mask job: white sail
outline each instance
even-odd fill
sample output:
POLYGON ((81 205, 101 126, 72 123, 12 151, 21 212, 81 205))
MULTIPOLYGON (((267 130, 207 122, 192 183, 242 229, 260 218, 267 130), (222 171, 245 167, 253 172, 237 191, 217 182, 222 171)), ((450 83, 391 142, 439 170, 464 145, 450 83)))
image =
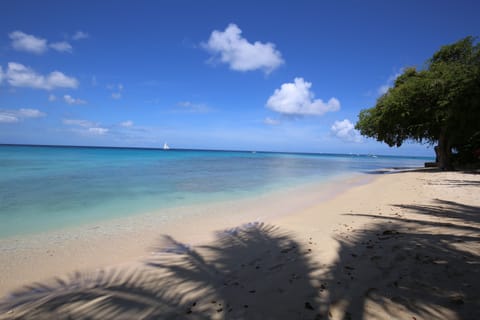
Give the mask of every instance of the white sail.
POLYGON ((171 149, 170 148, 167 143, 164 143, 163 148, 165 150, 171 149))

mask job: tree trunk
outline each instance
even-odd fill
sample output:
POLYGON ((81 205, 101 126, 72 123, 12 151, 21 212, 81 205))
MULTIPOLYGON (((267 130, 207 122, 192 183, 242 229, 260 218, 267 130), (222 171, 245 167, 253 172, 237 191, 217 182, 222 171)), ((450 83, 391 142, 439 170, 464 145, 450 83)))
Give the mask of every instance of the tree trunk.
POLYGON ((451 144, 446 133, 446 129, 442 129, 440 134, 439 136, 438 147, 436 151, 438 159, 438 167, 443 170, 453 170, 452 160, 451 158, 452 154, 451 149, 451 144))

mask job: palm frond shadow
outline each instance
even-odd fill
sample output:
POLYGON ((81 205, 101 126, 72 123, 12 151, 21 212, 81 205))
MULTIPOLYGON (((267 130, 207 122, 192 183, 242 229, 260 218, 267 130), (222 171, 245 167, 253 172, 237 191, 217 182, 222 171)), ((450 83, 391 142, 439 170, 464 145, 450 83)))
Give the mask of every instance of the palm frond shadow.
POLYGON ((432 183, 429 184, 442 185, 443 185, 455 187, 464 186, 471 186, 476 187, 480 186, 480 181, 475 180, 455 179, 446 179, 438 182, 432 183))
POLYGON ((65 279, 57 278, 49 282, 32 284, 12 293, 9 298, 0 303, 0 319, 78 319, 210 319, 214 318, 235 319, 278 319, 282 318, 297 319, 312 318, 321 311, 312 278, 317 266, 309 259, 310 251, 276 227, 259 223, 255 223, 218 233, 215 241, 209 245, 193 249, 169 236, 164 236, 155 247, 156 254, 150 259, 127 269, 113 269, 90 273, 75 273, 65 279))
POLYGON ((422 206, 418 205, 397 206, 421 216, 425 215, 451 217, 451 223, 439 223, 435 221, 407 219, 401 217, 369 216, 381 221, 373 224, 369 229, 349 232, 348 237, 340 236, 336 239, 340 242, 339 259, 329 270, 329 293, 332 304, 343 304, 344 319, 382 319, 390 317, 395 318, 401 311, 417 319, 480 319, 480 246, 479 222, 480 208, 445 201, 437 200, 437 205, 422 206))
POLYGON ((175 318, 181 313, 178 308, 181 297, 160 285, 163 281, 159 276, 148 270, 139 269, 131 270, 112 270, 89 273, 75 273, 66 279, 56 278, 49 282, 32 284, 12 293, 6 301, 0 304, 0 314, 4 312, 5 318, 38 319, 126 319, 130 318, 145 319, 157 319, 158 317, 175 318))
POLYGON ((450 201, 439 199, 434 199, 434 205, 420 205, 416 204, 408 205, 395 205, 395 207, 407 209, 418 214, 429 216, 434 216, 439 218, 443 218, 456 219, 456 222, 465 224, 470 226, 471 222, 478 223, 480 222, 480 209, 479 207, 463 204, 454 201, 450 201))
POLYGON ((309 257, 312 250, 292 239, 289 234, 273 226, 260 223, 254 223, 217 233, 215 243, 200 247, 196 252, 166 237, 156 252, 165 252, 165 243, 170 244, 166 251, 178 255, 177 263, 171 264, 171 257, 160 254, 157 258, 146 263, 151 267, 164 269, 177 281, 176 286, 186 286, 191 289, 181 291, 193 293, 202 291, 202 294, 190 298, 196 305, 192 310, 200 309, 211 315, 216 313, 224 319, 312 319, 321 312, 317 289, 314 284, 314 274, 319 268, 309 257))

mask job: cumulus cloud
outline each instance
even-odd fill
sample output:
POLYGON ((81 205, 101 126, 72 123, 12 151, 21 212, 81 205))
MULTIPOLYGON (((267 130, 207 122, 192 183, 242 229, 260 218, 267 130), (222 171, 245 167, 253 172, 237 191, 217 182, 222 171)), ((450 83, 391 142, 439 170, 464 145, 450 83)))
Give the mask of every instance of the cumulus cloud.
POLYGON ((125 127, 132 127, 134 123, 132 122, 134 121, 128 120, 123 122, 122 123, 121 121, 120 126, 125 127))
POLYGON ((9 62, 5 75, 6 80, 11 86, 18 87, 28 87, 38 89, 51 90, 57 88, 78 88, 78 80, 68 76, 59 71, 54 71, 45 76, 37 73, 32 69, 19 63, 9 62))
POLYGON ((18 51, 22 51, 37 54, 42 54, 46 52, 50 48, 62 53, 66 52, 71 53, 73 49, 69 43, 65 41, 50 43, 45 39, 16 30, 10 33, 9 36, 12 41, 11 45, 14 49, 18 51))
POLYGON ((76 31, 76 32, 72 37, 73 40, 78 40, 85 39, 89 38, 89 34, 85 32, 78 30, 80 31, 76 31))
POLYGON ((84 104, 88 103, 84 100, 78 98, 74 98, 71 96, 67 94, 68 95, 64 95, 64 101, 70 105, 77 104, 75 105, 84 104))
POLYGON ((265 117, 264 123, 268 125, 276 125, 280 124, 280 121, 278 120, 267 117, 266 119, 265 117))
POLYGON ((353 123, 352 123, 347 119, 342 120, 344 121, 335 121, 333 125, 331 126, 331 130, 332 134, 338 138, 339 138, 344 141, 351 142, 361 142, 361 137, 360 133, 356 130, 355 129, 353 123))
POLYGON ((241 71, 248 71, 260 69, 267 73, 271 72, 285 62, 284 61, 279 51, 275 49, 274 43, 263 43, 258 41, 251 43, 243 37, 241 29, 236 24, 229 24, 225 31, 214 30, 211 34, 208 42, 201 45, 212 54, 212 59, 215 60, 217 59, 224 63, 228 64, 232 70, 241 71))
POLYGON ((305 82, 303 78, 295 78, 293 83, 283 83, 280 88, 275 90, 273 94, 268 100, 266 106, 272 110, 288 116, 319 115, 323 115, 327 112, 339 111, 340 107, 340 101, 332 96, 327 103, 319 99, 315 99, 314 93, 310 89, 312 85, 310 82, 305 82))
POLYGON ((52 102, 57 100, 57 98, 54 94, 50 94, 48 97, 48 101, 52 102))
POLYGON ((46 116, 46 114, 37 109, 21 108, 22 109, 12 110, 0 110, 0 123, 13 123, 21 121, 22 119, 29 118, 38 118, 46 116))
POLYGON ((15 50, 28 52, 38 54, 42 54, 48 50, 47 44, 47 40, 33 36, 17 30, 10 33, 9 36, 12 41, 12 46, 15 50))
POLYGON ((68 42, 64 41, 60 42, 58 42, 49 44, 49 47, 59 52, 66 52, 71 53, 73 48, 72 47, 68 42))

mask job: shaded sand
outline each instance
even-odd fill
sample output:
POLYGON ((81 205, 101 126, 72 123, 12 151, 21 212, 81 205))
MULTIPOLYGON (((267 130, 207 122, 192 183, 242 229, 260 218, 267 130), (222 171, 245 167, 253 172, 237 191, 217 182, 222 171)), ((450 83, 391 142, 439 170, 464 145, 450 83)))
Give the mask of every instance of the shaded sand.
MULTIPOLYGON (((144 217, 154 230, 142 226, 143 234, 138 234, 138 229, 119 224, 127 238, 123 239, 105 226, 99 226, 77 239, 60 238, 58 243, 51 239, 49 250, 60 250, 59 255, 39 251, 42 245, 27 241, 21 244, 21 250, 9 249, 2 243, 2 281, 9 286, 24 275, 40 282, 16 290, 0 303, 0 318, 51 318, 146 319, 170 318, 177 319, 456 319, 480 319, 480 175, 461 173, 425 171, 379 175, 367 185, 351 180, 355 186, 341 193, 320 187, 314 192, 264 196, 264 212, 257 211, 240 219, 213 215, 182 226, 171 223, 169 235, 160 237, 155 231, 153 216, 144 217), (29 270, 19 257, 29 252, 34 256, 23 256, 30 264, 29 270), (98 239, 98 231, 103 244, 88 243, 89 239, 98 239), (51 279, 53 274, 62 275, 75 269, 81 271, 51 279), (258 220, 266 222, 255 222, 228 229, 243 222, 258 220), (64 252, 71 252, 72 265, 64 252)), ((229 208, 229 203, 210 208, 239 212, 253 204, 246 201, 229 208)))

